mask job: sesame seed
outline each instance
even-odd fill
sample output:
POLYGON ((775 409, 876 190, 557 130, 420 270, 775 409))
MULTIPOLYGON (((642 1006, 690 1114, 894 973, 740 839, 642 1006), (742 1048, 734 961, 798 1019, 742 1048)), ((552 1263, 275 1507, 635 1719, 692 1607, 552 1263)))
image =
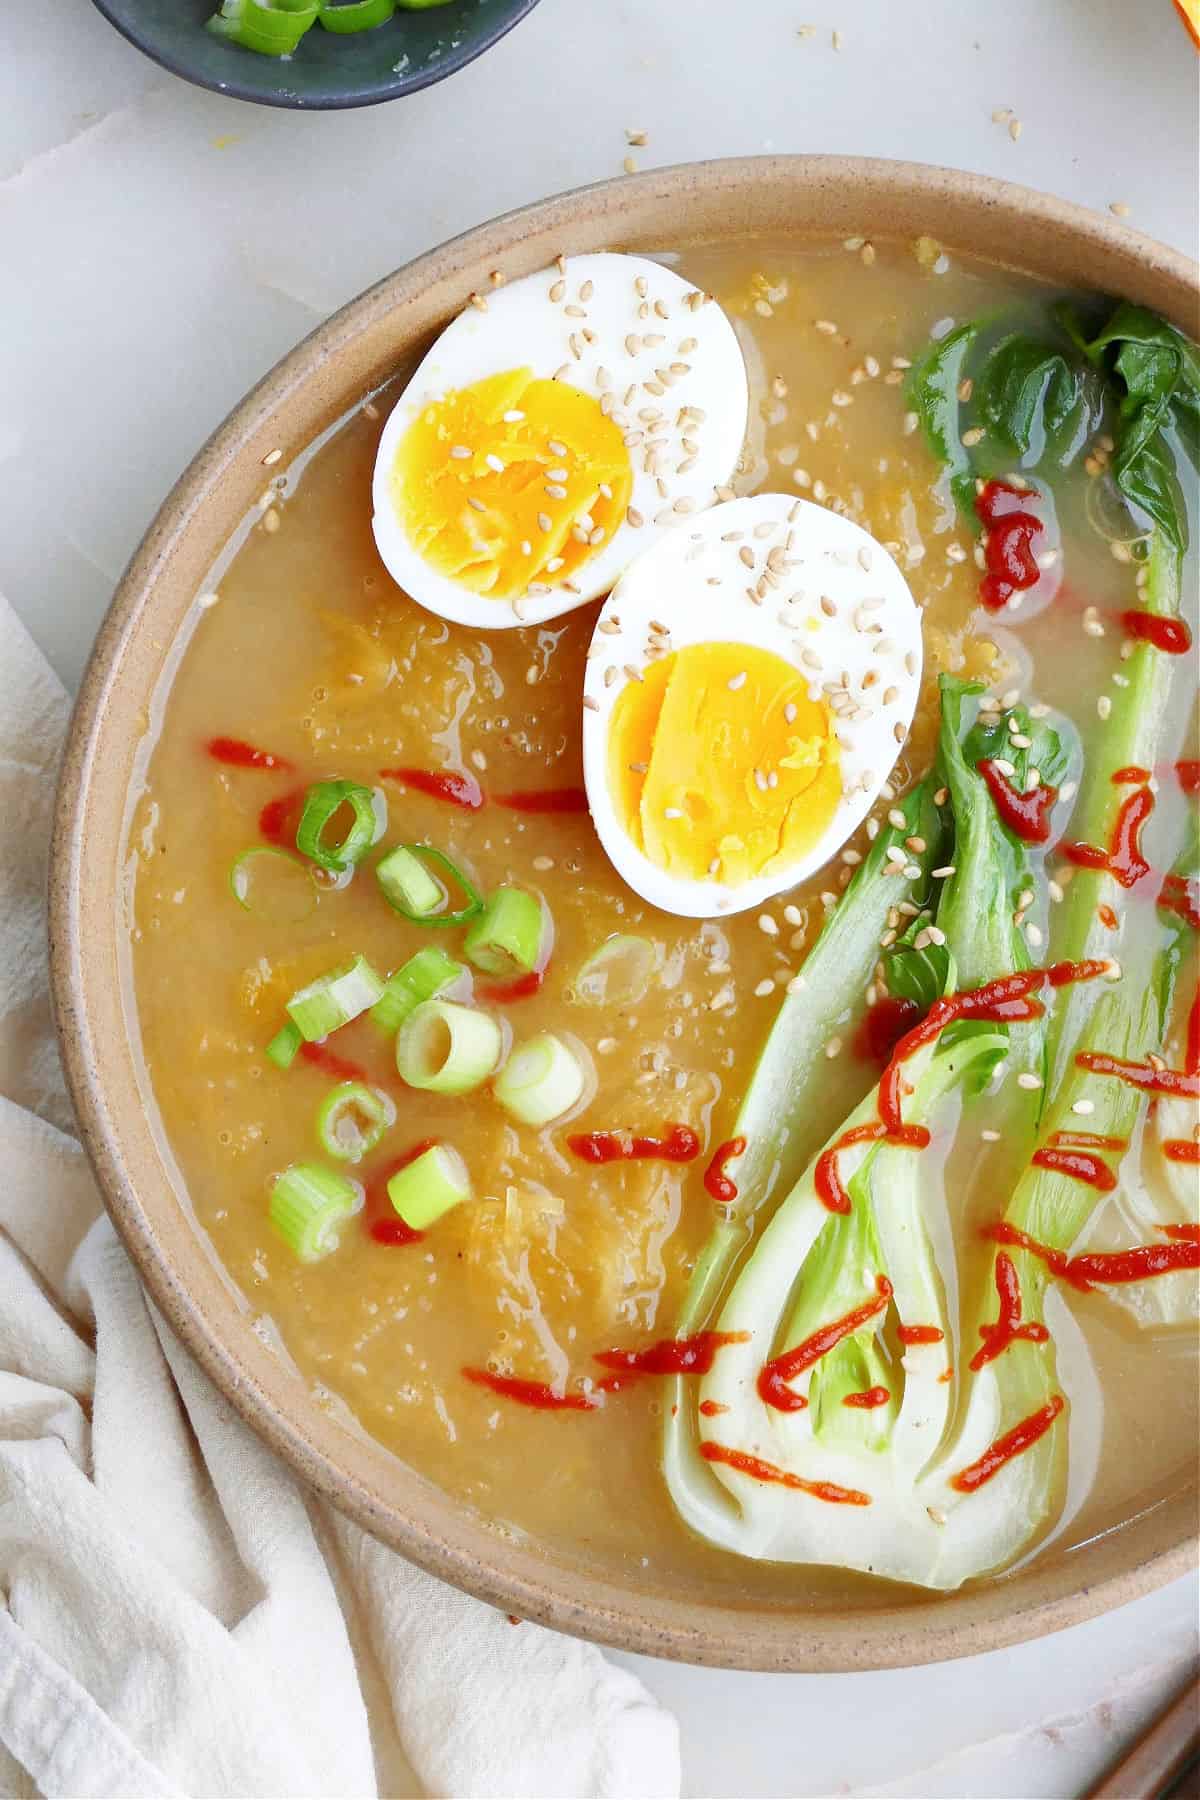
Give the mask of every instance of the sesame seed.
POLYGON ((1017 1074, 1017 1086, 1029 1091, 1036 1091, 1043 1086, 1042 1078, 1031 1072, 1023 1071, 1017 1074))
POLYGON ((946 879, 952 876, 956 873, 956 865, 950 864, 948 865, 943 865, 932 870, 932 877, 936 879, 946 879))
POLYGON ((582 703, 584 708, 591 711, 600 711, 599 703, 595 698, 585 695, 582 703))
POLYGON ((763 913, 758 916, 757 922, 759 929, 769 936, 777 936, 779 928, 775 919, 769 913, 763 913))
POLYGON ((624 664, 623 671, 628 678, 635 681, 641 682, 643 678, 640 672, 631 664, 624 664))
POLYGON ((904 435, 912 435, 917 429, 919 422, 919 418, 916 412, 910 411, 905 413, 902 424, 902 430, 904 435))
POLYGON ((1097 699, 1096 706, 1097 714, 1101 720, 1106 720, 1110 717, 1112 709, 1112 702, 1110 697, 1106 695, 1102 695, 1097 699))
POLYGON ((768 977, 759 982, 754 989, 754 994, 758 997, 765 997, 774 991, 775 984, 772 978, 768 977))
POLYGON ((1072 1113, 1079 1116, 1088 1116, 1095 1112, 1095 1104, 1091 1100, 1083 1099, 1073 1103, 1071 1107, 1072 1113))
POLYGON ((983 427, 974 427, 962 433, 961 440, 964 447, 972 447, 981 442, 985 434, 983 427))
POLYGON ((1020 119, 1016 118, 1012 118, 1009 122, 1008 128, 1010 137, 1015 143, 1020 138, 1022 130, 1022 123, 1020 119))
POLYGON ((477 292, 472 292, 469 296, 470 304, 477 310, 484 312, 488 311, 488 304, 485 298, 477 292))
POLYGON ((983 1141, 990 1142, 996 1142, 1000 1141, 1001 1136, 1000 1132, 990 1128, 986 1128, 981 1131, 980 1135, 983 1141))
POLYGON ((631 506, 626 510, 626 521, 632 528, 641 528, 644 524, 644 517, 641 512, 631 506))
POLYGON ((279 530, 281 523, 280 513, 272 506, 263 516, 263 529, 269 534, 273 534, 279 530))
POLYGON ((268 452, 261 460, 263 466, 273 466, 281 460, 283 452, 278 447, 268 452))
POLYGON ((841 1037, 833 1036, 824 1044, 824 1054, 827 1059, 834 1060, 841 1052, 843 1046, 841 1037))
POLYGON ((544 488, 544 491, 548 497, 557 500, 561 500, 566 498, 566 488, 557 483, 547 483, 544 488))

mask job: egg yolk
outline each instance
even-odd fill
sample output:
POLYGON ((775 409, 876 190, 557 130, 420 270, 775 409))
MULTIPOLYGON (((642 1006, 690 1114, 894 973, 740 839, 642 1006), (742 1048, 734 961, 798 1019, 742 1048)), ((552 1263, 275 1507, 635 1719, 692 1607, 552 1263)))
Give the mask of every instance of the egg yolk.
POLYGON ((647 667, 641 681, 629 680, 614 705, 609 731, 608 779, 621 825, 650 861, 675 877, 734 885, 791 866, 811 850, 831 825, 841 796, 840 755, 833 716, 823 700, 810 700, 807 680, 779 654, 735 643, 707 642, 686 647, 647 667))
POLYGON ((477 593, 507 601, 527 593, 531 584, 562 585, 609 541, 624 518, 632 490, 632 470, 622 431, 606 416, 596 398, 562 381, 535 378, 527 367, 503 372, 447 394, 424 408, 399 443, 391 474, 392 499, 406 537, 433 568, 477 593))

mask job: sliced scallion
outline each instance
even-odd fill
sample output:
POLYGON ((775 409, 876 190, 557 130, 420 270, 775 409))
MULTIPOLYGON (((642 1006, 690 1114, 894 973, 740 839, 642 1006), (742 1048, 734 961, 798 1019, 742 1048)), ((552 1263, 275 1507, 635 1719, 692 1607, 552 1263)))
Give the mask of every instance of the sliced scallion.
POLYGON ((338 4, 331 0, 322 0, 319 15, 321 25, 327 30, 341 34, 348 34, 374 28, 390 20, 395 10, 395 0, 341 0, 338 4))
POLYGON ((292 53, 305 33, 315 22, 318 15, 318 0, 223 0, 220 12, 207 20, 207 29, 213 34, 265 55, 286 56, 292 53))
POLYGON ((280 1030, 267 1045, 264 1053, 273 1064, 282 1070, 288 1069, 294 1060, 304 1040, 301 1032, 295 1024, 289 1021, 280 1030))
POLYGON ((325 1037, 377 1003, 384 991, 384 982, 362 955, 322 976, 292 996, 285 1008, 305 1041, 315 1041, 325 1037))
POLYGON ((542 902, 533 894, 517 887, 501 887, 489 897, 477 922, 470 928, 464 941, 464 952, 477 967, 491 976, 505 978, 530 973, 542 963, 548 920, 542 902))
POLYGON ((390 904, 410 918, 423 919, 444 909, 447 896, 445 888, 433 875, 415 852, 402 844, 388 852, 375 867, 379 884, 390 904))
POLYGON ((316 1123, 317 1134, 323 1149, 339 1160, 356 1162, 375 1147, 395 1120, 396 1110, 390 1098, 380 1090, 355 1081, 347 1081, 335 1087, 318 1108, 316 1123))
POLYGON ((301 1261, 309 1262, 319 1260, 337 1247, 339 1229, 345 1220, 360 1208, 363 1196, 359 1185, 344 1176, 315 1164, 300 1163, 291 1166, 274 1180, 269 1203, 269 1215, 272 1225, 301 1261))
POLYGON ((394 1174, 387 1182, 388 1197, 396 1213, 412 1230, 425 1231, 454 1207, 470 1197, 471 1187, 466 1165, 457 1151, 447 1145, 435 1144, 394 1174))
POLYGON ((468 974, 465 967, 434 946, 419 951, 389 977, 380 1000, 371 1009, 371 1020, 384 1031, 395 1032, 417 1006, 464 981, 468 974))
POLYGON ((359 863, 382 833, 386 820, 386 802, 382 793, 349 780, 328 780, 317 783, 307 790, 296 835, 297 848, 319 866, 336 874, 359 863), (328 827, 342 808, 349 808, 350 821, 340 838, 329 836, 328 827))
POLYGON ((269 924, 294 924, 306 919, 315 907, 317 895, 311 871, 308 866, 285 850, 271 846, 259 845, 247 849, 236 858, 229 871, 230 888, 239 905, 253 916, 269 924))
POLYGON ((585 961, 574 980, 573 993, 575 998, 589 1005, 608 1005, 631 1004, 641 999, 647 990, 656 962, 656 948, 647 938, 621 933, 608 939, 585 961))
POLYGON ((585 1073, 576 1054, 557 1035, 545 1033, 532 1038, 513 1053, 493 1084, 495 1097, 512 1115, 525 1124, 540 1127, 568 1112, 578 1101, 585 1087, 585 1073))
POLYGON ((447 927, 464 924, 483 910, 483 900, 475 886, 449 857, 433 846, 413 843, 396 846, 385 855, 376 866, 376 875, 385 898, 394 909, 412 922, 425 926, 447 927), (450 909, 450 890, 442 877, 448 875, 463 895, 463 906, 450 909))
POLYGON ((496 1068, 504 1044, 499 1023, 488 1013, 456 1003, 433 999, 418 1005, 401 1027, 396 1042, 396 1065, 401 1076, 408 1085, 426 1091, 452 1095, 468 1092, 480 1086, 496 1068))

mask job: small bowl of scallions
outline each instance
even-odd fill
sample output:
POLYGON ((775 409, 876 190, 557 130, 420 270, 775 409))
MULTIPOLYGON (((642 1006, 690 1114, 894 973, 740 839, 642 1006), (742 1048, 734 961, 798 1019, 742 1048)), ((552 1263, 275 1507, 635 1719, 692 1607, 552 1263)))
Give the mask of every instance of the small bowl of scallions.
POLYGON ((536 0, 94 0, 99 10, 128 40, 162 66, 194 84, 241 99, 296 109, 336 109, 369 105, 413 92, 444 79, 490 48, 536 4, 536 0))

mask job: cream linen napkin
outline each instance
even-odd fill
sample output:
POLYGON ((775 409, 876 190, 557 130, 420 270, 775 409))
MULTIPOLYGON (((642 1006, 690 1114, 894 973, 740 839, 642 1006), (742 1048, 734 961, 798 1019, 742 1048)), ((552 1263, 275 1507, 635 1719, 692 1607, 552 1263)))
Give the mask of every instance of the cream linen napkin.
POLYGON ((413 1791, 405 1760, 426 1792, 451 1796, 675 1796, 680 1783, 676 1724, 635 1679, 589 1646, 505 1617, 430 1578, 307 1495, 232 1412, 156 1316, 101 1208, 72 1125, 53 1042, 46 990, 43 893, 52 781, 67 717, 66 695, 0 596, 0 1603, 0 1754, 0 1793, 75 1796, 352 1796, 413 1791))

